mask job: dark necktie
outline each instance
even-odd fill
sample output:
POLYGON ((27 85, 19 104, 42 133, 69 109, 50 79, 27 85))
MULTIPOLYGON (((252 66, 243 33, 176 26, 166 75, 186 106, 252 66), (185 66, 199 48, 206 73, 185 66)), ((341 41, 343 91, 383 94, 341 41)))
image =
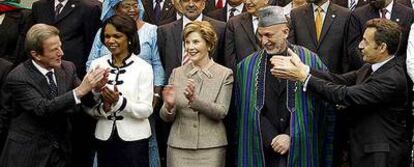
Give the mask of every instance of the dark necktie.
POLYGON ((237 9, 233 7, 233 8, 230 9, 230 12, 229 19, 233 17, 234 16, 234 12, 238 11, 237 10, 237 9))
POLYGON ((50 96, 52 97, 56 97, 58 93, 57 90, 58 92, 57 88, 58 90, 56 83, 55 83, 53 75, 54 75, 53 72, 48 72, 46 75, 48 79, 49 91, 50 96))
POLYGON ((154 10, 155 18, 155 22, 158 26, 161 16, 161 11, 162 13, 161 8, 161 4, 162 0, 156 0, 156 4, 154 10))
POLYGON ((56 19, 60 13, 62 8, 63 8, 63 3, 61 3, 65 0, 58 0, 59 3, 56 5, 55 14, 56 19))
POLYGON ((388 11, 386 11, 388 10, 384 8, 380 10, 381 14, 381 18, 382 18, 386 19, 386 15, 388 11))

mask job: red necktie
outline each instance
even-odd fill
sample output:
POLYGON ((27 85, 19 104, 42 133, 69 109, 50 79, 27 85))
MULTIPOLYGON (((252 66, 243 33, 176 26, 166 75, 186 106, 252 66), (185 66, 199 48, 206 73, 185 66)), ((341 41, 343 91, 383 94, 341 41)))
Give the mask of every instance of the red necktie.
POLYGON ((220 9, 224 7, 223 2, 223 0, 218 0, 216 4, 216 8, 220 9))

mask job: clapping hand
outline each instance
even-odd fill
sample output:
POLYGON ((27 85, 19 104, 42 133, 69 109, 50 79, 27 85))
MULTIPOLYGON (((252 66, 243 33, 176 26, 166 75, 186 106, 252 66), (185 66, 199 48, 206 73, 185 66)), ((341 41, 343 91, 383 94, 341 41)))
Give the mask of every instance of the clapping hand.
POLYGON ((273 67, 271 70, 272 75, 276 77, 295 81, 300 81, 304 82, 306 80, 307 74, 306 70, 307 66, 303 64, 297 54, 295 53, 290 49, 288 49, 288 52, 289 56, 273 56, 270 60, 273 67))
POLYGON ((98 67, 88 72, 85 76, 80 85, 76 88, 75 89, 75 93, 79 98, 84 96, 85 95, 98 85, 99 85, 100 82, 105 82, 101 80, 105 80, 105 73, 107 73, 107 69, 106 69, 98 67))
MULTIPOLYGON (((108 81, 109 79, 108 80, 109 72, 109 68, 107 68, 106 67, 105 72, 103 75, 104 77, 98 82, 94 88, 94 91, 97 92, 101 92, 101 91, 108 81)), ((99 68, 99 67, 100 66, 96 67, 99 68)))
POLYGON ((185 97, 189 100, 189 103, 192 103, 194 100, 196 96, 195 93, 196 95, 195 90, 195 84, 196 84, 194 80, 192 79, 188 79, 187 82, 186 89, 185 87, 184 93, 185 97))
POLYGON ((105 112, 108 112, 110 110, 110 106, 117 103, 119 99, 120 94, 119 93, 117 86, 115 84, 114 89, 114 90, 109 89, 107 86, 103 87, 101 91, 101 95, 104 102, 104 108, 105 112))
POLYGON ((175 107, 175 89, 173 85, 166 85, 163 90, 162 93, 163 99, 166 105, 167 110, 170 111, 175 107))

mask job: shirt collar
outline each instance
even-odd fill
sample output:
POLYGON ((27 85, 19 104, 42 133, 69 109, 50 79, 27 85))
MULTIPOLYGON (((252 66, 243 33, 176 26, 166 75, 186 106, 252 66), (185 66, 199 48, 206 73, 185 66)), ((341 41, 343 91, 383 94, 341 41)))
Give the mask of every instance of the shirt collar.
POLYGON ((189 77, 194 75, 198 72, 202 72, 199 74, 203 74, 205 75, 209 78, 212 78, 213 76, 213 75, 210 71, 210 69, 215 63, 213 59, 210 59, 210 61, 205 68, 201 69, 193 64, 192 62, 188 64, 193 68, 187 73, 187 77, 188 75, 189 77))
POLYGON ((374 73, 376 70, 377 70, 386 63, 394 58, 395 56, 394 55, 392 56, 386 60, 378 63, 372 64, 371 68, 374 73))
POLYGON ((233 7, 228 4, 227 5, 227 13, 229 13, 232 8, 236 8, 237 10, 235 11, 241 13, 243 9, 244 5, 244 3, 241 3, 241 4, 235 7, 233 7))
MULTIPOLYGON (((184 28, 188 23, 192 22, 192 20, 188 19, 184 14, 183 17, 183 30, 184 28)), ((202 13, 193 21, 202 21, 203 14, 202 13)))
MULTIPOLYGON (((59 3, 59 1, 58 0, 54 0, 54 3, 55 9, 56 7, 59 3)), ((69 0, 64 0, 61 2, 64 7, 68 1, 69 0)))
POLYGON ((54 69, 49 70, 43 67, 33 60, 32 61, 32 62, 36 69, 38 69, 41 73, 41 75, 42 73, 45 77, 47 73, 51 71, 52 72, 54 73, 54 69))
POLYGON ((393 1, 391 1, 385 8, 389 14, 391 14, 393 6, 393 1))
MULTIPOLYGON (((319 7, 323 8, 322 9, 324 13, 326 13, 328 9, 328 7, 330 3, 330 1, 329 0, 327 1, 319 7)), ((317 11, 315 10, 320 6, 318 6, 313 3, 312 2, 313 11, 317 11)))

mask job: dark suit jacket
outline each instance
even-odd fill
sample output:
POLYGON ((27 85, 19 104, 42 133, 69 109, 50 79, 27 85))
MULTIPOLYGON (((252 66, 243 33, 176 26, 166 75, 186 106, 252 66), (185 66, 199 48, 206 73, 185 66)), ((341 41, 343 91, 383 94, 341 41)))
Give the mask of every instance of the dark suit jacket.
MULTIPOLYGON (((223 22, 227 22, 227 11, 228 3, 224 8, 220 9, 217 9, 208 13, 207 15, 212 18, 223 22)), ((245 12, 246 9, 244 7, 242 12, 245 12)))
POLYGON ((227 22, 226 33, 224 61, 226 66, 231 69, 235 70, 237 64, 246 57, 256 51, 261 50, 259 44, 253 30, 252 16, 247 12, 236 16, 232 18, 227 22))
MULTIPOLYGON (((347 67, 348 71, 358 69, 363 65, 362 60, 360 56, 358 56, 357 51, 359 43, 362 39, 365 27, 366 22, 371 19, 380 17, 378 10, 376 10, 370 5, 365 5, 365 6, 358 8, 354 11, 351 14, 348 24, 349 25, 346 37, 347 55, 347 63, 349 66, 347 67)), ((402 38, 398 55, 403 55, 405 62, 405 54, 407 46, 410 27, 413 22, 414 18, 414 13, 412 9, 402 5, 396 2, 394 2, 391 15, 391 20, 397 22, 401 27, 403 31, 402 38)))
MULTIPOLYGON (((182 40, 183 22, 183 18, 174 22, 161 26, 157 29, 158 43, 161 61, 166 72, 166 77, 168 79, 173 69, 177 67, 181 66, 182 58, 182 46, 183 48, 182 40)), ((208 21, 213 26, 218 38, 215 51, 211 56, 218 63, 222 64, 223 60, 222 61, 224 39, 225 23, 212 19, 206 16, 203 16, 202 21, 208 21)))
MULTIPOLYGON (((32 19, 27 28, 34 24, 42 23, 54 26, 59 29, 62 43, 62 47, 64 54, 63 58, 66 60, 71 61, 76 65, 79 76, 83 76, 86 71, 85 66, 93 41, 95 35, 100 25, 100 16, 101 8, 98 2, 94 0, 69 0, 62 10, 57 19, 55 19, 54 4, 54 0, 41 0, 33 3, 32 8, 32 19)), ((28 54, 22 53, 19 56, 27 57, 28 54)))
MULTIPOLYGON (((349 0, 333 0, 330 2, 332 2, 336 4, 345 8, 349 8, 348 3, 349 0)), ((369 4, 369 0, 358 0, 356 7, 357 8, 358 8, 367 4, 369 4)))
POLYGON ((395 2, 397 2, 401 4, 410 8, 413 8, 412 4, 410 0, 395 0, 395 2))
POLYGON ((324 21, 321 34, 320 41, 317 40, 314 19, 314 13, 313 8, 311 4, 309 4, 296 8, 291 11, 291 24, 290 39, 289 39, 291 43, 303 46, 316 53, 327 66, 330 71, 336 73, 342 73, 342 61, 344 57, 344 42, 346 27, 347 22, 350 15, 348 9, 344 8, 330 2, 324 21))
POLYGON ((158 25, 162 25, 167 24, 176 20, 176 11, 173 4, 172 5, 171 0, 165 0, 162 8, 162 12, 160 20, 158 24, 155 21, 154 7, 153 0, 143 0, 142 2, 144 6, 145 11, 143 20, 151 24, 158 25))
MULTIPOLYGON (((7 111, 3 112, 3 110, 6 110, 3 104, 4 102, 5 104, 7 100, 10 100, 6 97, 3 97, 2 94, 2 89, 0 91, 0 102, 1 100, 0 107, 0 150, 2 150, 6 138, 9 125, 9 121, 7 113, 7 111)), ((2 58, 0 58, 0 88, 2 88, 4 83, 7 75, 11 69, 12 69, 13 65, 12 63, 2 58)))
POLYGON ((15 52, 19 36, 19 34, 23 32, 24 30, 24 24, 27 18, 30 13, 30 10, 22 9, 18 10, 12 11, 5 13, 5 16, 3 21, 0 25, 0 58, 3 58, 11 62, 15 62, 16 61, 15 52))
POLYGON ((279 6, 283 7, 290 3, 292 0, 269 0, 268 3, 270 5, 275 6, 279 6))
POLYGON ((7 97, 10 98, 10 105, 13 109, 11 114, 12 118, 6 143, 0 161, 0 166, 5 167, 26 167, 30 166, 43 167, 47 165, 48 160, 52 153, 56 154, 56 149, 59 154, 56 155, 65 162, 70 163, 70 159, 71 147, 69 139, 70 127, 69 118, 69 114, 74 112, 76 106, 74 96, 71 90, 78 86, 80 82, 76 74, 75 65, 67 61, 62 61, 61 68, 55 68, 56 83, 58 87, 58 96, 53 98, 48 94, 48 84, 46 78, 36 69, 31 60, 27 60, 10 72, 6 80, 4 87, 7 97))
POLYGON ((350 118, 349 122, 350 128, 350 144, 351 166, 357 167, 378 166, 394 166, 392 167, 408 166, 409 148, 408 137, 406 132, 407 118, 411 114, 408 105, 408 88, 403 66, 399 60, 395 58, 385 64, 376 71, 371 74, 370 65, 366 64, 357 71, 353 71, 342 75, 324 73, 311 70, 312 76, 308 83, 308 91, 315 92, 333 103, 345 106, 347 106, 347 114, 350 118))

